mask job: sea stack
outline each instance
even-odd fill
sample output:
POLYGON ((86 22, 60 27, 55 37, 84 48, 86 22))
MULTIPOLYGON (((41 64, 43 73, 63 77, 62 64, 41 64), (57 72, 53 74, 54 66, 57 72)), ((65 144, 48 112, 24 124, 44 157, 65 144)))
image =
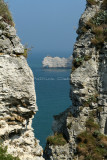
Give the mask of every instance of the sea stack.
POLYGON ((42 62, 43 68, 71 68, 72 60, 72 56, 68 57, 70 58, 66 58, 62 57, 64 58, 56 57, 54 57, 48 56, 44 58, 42 62))

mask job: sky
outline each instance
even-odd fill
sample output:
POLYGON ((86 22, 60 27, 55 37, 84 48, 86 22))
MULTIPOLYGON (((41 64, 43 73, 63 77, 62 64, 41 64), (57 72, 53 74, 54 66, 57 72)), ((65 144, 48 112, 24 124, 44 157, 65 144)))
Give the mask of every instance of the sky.
POLYGON ((78 26, 78 23, 79 19, 85 8, 86 0, 6 0, 8 3, 14 19, 17 31, 17 33, 19 36, 23 44, 28 44, 29 47, 33 46, 33 56, 38 55, 44 55, 61 56, 65 55, 63 56, 67 57, 72 54, 73 46, 75 42, 77 36, 76 34, 76 30, 78 26))

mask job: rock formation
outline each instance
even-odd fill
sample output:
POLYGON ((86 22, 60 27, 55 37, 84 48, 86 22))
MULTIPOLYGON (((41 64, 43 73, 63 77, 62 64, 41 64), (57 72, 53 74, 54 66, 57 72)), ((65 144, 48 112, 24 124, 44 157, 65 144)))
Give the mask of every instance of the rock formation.
POLYGON ((87 0, 86 10, 81 17, 79 23, 79 27, 77 31, 78 35, 77 40, 74 46, 73 55, 72 69, 71 78, 71 89, 70 96, 72 100, 72 107, 68 108, 65 112, 61 113, 60 115, 54 116, 54 120, 52 128, 54 133, 54 135, 47 138, 47 144, 44 153, 46 160, 63 160, 61 159, 70 160, 102 160, 100 159, 107 160, 107 42, 106 44, 107 36, 107 1, 103 0, 87 0), (61 143, 62 139, 62 135, 66 142, 67 143, 61 143))
POLYGON ((71 68, 72 60, 72 56, 68 58, 53 57, 52 57, 48 56, 44 58, 42 62, 42 64, 44 68, 71 68))
MULTIPOLYGON (((32 119, 37 111, 36 98, 34 84, 34 78, 32 72, 27 63, 26 58, 22 55, 24 55, 24 48, 20 41, 19 37, 16 34, 16 32, 15 27, 8 23, 8 17, 5 17, 4 12, 2 17, 2 15, 0 15, 0 140, 2 142, 3 146, 8 146, 7 150, 9 154, 11 154, 16 157, 18 156, 21 160, 42 160, 43 149, 42 148, 39 144, 39 142, 34 136, 32 125, 32 119)), ((0 0, 0 7, 1 7, 2 4, 4 8, 6 7, 4 1, 0 0)), ((0 14, 2 13, 1 8, 0 9, 0 14)), ((7 12, 9 12, 8 9, 7 12)), ((10 21, 10 16, 9 19, 10 21)))

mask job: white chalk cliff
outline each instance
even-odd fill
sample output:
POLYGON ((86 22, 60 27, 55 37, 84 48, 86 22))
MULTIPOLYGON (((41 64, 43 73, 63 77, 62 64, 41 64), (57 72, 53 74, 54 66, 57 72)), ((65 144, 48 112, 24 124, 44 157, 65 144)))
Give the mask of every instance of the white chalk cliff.
POLYGON ((72 106, 62 113, 54 117, 53 127, 53 132, 54 132, 53 136, 49 136, 47 139, 47 144, 44 153, 46 160, 90 160, 107 160, 107 27, 107 0, 87 0, 86 8, 83 14, 80 19, 79 23, 79 27, 77 31, 78 35, 77 40, 74 46, 73 55, 72 68, 70 84, 71 82, 71 89, 70 96, 72 100, 72 106), (63 139, 64 143, 61 143, 63 139))
POLYGON ((38 110, 36 103, 36 97, 34 83, 34 79, 33 74, 30 68, 27 63, 26 58, 23 56, 24 52, 24 48, 20 41, 19 37, 17 36, 15 28, 11 25, 6 22, 2 16, 0 16, 0 138, 2 142, 3 145, 8 147, 7 151, 10 155, 11 154, 16 157, 18 156, 21 160, 43 160, 43 150, 41 146, 39 145, 39 141, 35 138, 34 133, 32 126, 32 120, 35 114, 38 110))

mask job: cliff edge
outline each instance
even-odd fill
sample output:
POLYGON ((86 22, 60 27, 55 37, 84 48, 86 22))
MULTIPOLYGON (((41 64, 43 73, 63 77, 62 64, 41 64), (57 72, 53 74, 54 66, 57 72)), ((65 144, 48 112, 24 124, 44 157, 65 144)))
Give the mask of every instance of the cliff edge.
POLYGON ((46 160, 63 160, 61 159, 70 160, 102 160, 100 159, 107 160, 107 0, 87 0, 86 8, 83 14, 80 19, 79 23, 79 27, 77 31, 78 35, 77 40, 74 46, 73 55, 72 69, 71 76, 71 87, 70 96, 72 100, 72 107, 69 108, 64 112, 54 117, 53 128, 54 135, 47 138, 47 144, 44 153, 46 160))
POLYGON ((34 115, 37 111, 36 98, 34 84, 34 79, 33 74, 27 63, 26 59, 24 56, 26 52, 26 51, 20 41, 19 37, 17 36, 13 21, 10 12, 9 12, 7 4, 5 4, 3 0, 0 0, 0 142, 1 142, 3 146, 7 146, 7 152, 12 155, 21 159, 19 160, 42 160, 43 149, 42 148, 39 144, 39 142, 34 136, 32 125, 32 120, 34 116, 34 115))

